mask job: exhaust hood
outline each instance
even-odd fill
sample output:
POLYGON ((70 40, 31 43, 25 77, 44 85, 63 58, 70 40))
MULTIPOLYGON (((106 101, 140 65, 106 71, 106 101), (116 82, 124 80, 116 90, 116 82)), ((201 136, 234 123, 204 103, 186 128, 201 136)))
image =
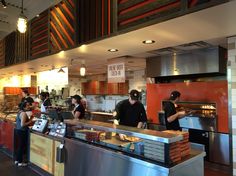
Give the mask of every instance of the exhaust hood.
POLYGON ((161 77, 187 75, 210 74, 225 75, 226 73, 227 54, 227 50, 221 47, 217 46, 218 47, 211 47, 192 50, 185 51, 181 50, 181 52, 174 53, 162 55, 158 55, 153 57, 147 58, 146 62, 147 72, 147 77, 161 77))

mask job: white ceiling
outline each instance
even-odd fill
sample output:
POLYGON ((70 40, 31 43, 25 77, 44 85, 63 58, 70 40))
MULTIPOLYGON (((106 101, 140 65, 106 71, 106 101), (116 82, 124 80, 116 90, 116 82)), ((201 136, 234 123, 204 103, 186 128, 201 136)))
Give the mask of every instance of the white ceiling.
MULTIPOLYGON (((15 30, 16 30, 16 23, 18 18, 21 11, 21 4, 22 0, 5 0, 7 5, 7 8, 3 8, 0 0, 0 40, 8 34, 15 30)), ((24 0, 24 14, 27 16, 28 20, 32 19, 34 17, 38 14, 39 14, 51 6, 56 4, 62 0, 24 0)))
MULTIPOLYGON (((0 70, 0 75, 4 76, 10 76, 16 74, 26 74, 50 69, 53 67, 57 68, 67 66, 69 67, 69 74, 78 74, 79 67, 84 61, 88 72, 94 74, 106 71, 107 60, 113 58, 125 56, 134 56, 132 57, 127 57, 127 62, 132 59, 133 63, 138 65, 132 70, 145 68, 145 57, 152 56, 152 54, 147 51, 189 43, 197 41, 205 41, 214 44, 219 44, 227 46, 226 43, 226 37, 236 35, 236 25, 235 21, 236 11, 236 0, 217 6, 170 20, 127 33, 119 35, 95 42, 70 50, 42 58, 22 64, 5 68, 0 70), (147 45, 143 44, 142 41, 147 39, 151 39, 156 41, 153 45, 147 45), (118 48, 118 52, 113 53, 106 51, 111 48, 118 48)), ((130 67, 133 65, 130 62, 130 67)), ((131 69, 127 67, 126 70, 131 69)))

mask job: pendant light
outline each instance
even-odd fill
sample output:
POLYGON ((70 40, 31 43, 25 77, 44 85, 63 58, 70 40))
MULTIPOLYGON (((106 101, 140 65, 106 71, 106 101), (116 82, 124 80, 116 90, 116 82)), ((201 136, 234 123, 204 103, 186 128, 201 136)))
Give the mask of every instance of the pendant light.
POLYGON ((23 0, 22 0, 22 4, 21 13, 17 21, 17 28, 20 33, 25 33, 27 29, 27 17, 24 15, 23 10, 23 0))
POLYGON ((81 76, 85 76, 86 72, 86 69, 84 64, 82 64, 80 68, 80 74, 81 76))
POLYGON ((58 71, 58 73, 65 73, 65 72, 61 67, 58 71))

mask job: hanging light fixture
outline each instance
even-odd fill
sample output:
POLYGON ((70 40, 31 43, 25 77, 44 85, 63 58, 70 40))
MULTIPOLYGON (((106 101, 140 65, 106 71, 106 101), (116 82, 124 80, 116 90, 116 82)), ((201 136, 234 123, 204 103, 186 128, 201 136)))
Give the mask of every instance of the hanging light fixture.
POLYGON ((2 6, 3 8, 7 8, 7 4, 6 4, 5 0, 1 0, 2 6))
POLYGON ((84 64, 82 64, 80 68, 80 74, 81 76, 85 76, 86 72, 86 69, 84 64))
POLYGON ((58 71, 58 73, 65 73, 65 72, 61 67, 58 71))
POLYGON ((23 0, 22 0, 22 4, 21 13, 17 21, 17 28, 20 33, 25 33, 27 29, 27 17, 24 15, 23 10, 23 0))

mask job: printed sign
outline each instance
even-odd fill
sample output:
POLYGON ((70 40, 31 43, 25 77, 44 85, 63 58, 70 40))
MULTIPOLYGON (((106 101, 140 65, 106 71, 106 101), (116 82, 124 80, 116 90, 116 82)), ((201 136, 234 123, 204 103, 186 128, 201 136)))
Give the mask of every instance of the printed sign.
POLYGON ((108 82, 111 83, 121 82, 125 82, 125 64, 123 63, 115 63, 113 64, 109 64, 108 67, 108 82))

